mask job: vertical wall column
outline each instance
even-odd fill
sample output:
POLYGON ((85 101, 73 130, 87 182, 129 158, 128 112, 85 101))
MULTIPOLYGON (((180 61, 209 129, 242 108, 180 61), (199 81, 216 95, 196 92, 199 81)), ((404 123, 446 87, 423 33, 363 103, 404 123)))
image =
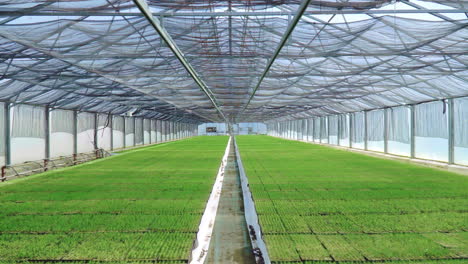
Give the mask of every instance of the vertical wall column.
POLYGON ((448 99, 448 163, 450 164, 454 164, 454 160, 455 156, 454 157, 455 149, 455 135, 454 131, 455 129, 454 122, 455 118, 454 114, 454 99, 448 99))
POLYGON ((354 117, 354 113, 350 113, 349 116, 349 147, 352 148, 352 140, 354 135, 353 128, 354 117))
POLYGON ((94 148, 95 150, 98 149, 98 131, 99 123, 98 125, 99 117, 97 113, 95 113, 94 116, 94 131, 93 135, 94 134, 93 138, 94 142, 94 148))
POLYGON ((384 153, 388 153, 388 132, 389 128, 388 121, 388 108, 385 108, 384 111, 384 136, 384 153))
POLYGON ((73 111, 73 153, 74 155, 78 154, 78 111, 74 110, 76 111, 73 111))
POLYGON ((136 129, 137 123, 136 123, 137 121, 135 117, 131 117, 133 120, 133 146, 136 146, 136 129))
POLYGON ((410 107, 410 144, 411 152, 410 156, 411 158, 415 158, 415 137, 416 133, 415 128, 416 128, 415 121, 416 123, 415 117, 416 119, 415 112, 415 107, 416 106, 412 105, 410 107))
POLYGON ((4 126, 5 154, 5 162, 6 166, 11 165, 11 103, 7 102, 5 103, 4 104, 4 120, 5 128, 4 126))
POLYGON ((128 118, 124 116, 123 119, 123 146, 124 148, 127 147, 126 136, 126 118, 128 118))
POLYGON ((45 120, 44 118, 45 124, 44 128, 45 136, 45 158, 46 160, 50 159, 50 135, 51 131, 50 126, 51 128, 50 119, 50 107, 46 106, 45 109, 45 120))
POLYGON ((368 150, 368 120, 367 115, 368 117, 368 111, 364 111, 364 149, 367 150, 368 150))
POLYGON ((114 149, 114 138, 113 133, 114 135, 113 123, 114 119, 113 121, 113 115, 111 115, 110 112, 108 116, 109 120, 109 124, 108 124, 110 128, 110 150, 113 151, 114 149))

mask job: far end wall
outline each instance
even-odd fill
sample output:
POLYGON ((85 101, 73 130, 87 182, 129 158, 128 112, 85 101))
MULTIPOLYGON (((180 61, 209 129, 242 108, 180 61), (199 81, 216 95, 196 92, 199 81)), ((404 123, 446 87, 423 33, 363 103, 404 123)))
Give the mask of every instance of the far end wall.
MULTIPOLYGON (((234 134, 240 135, 259 134, 267 134, 267 128, 266 124, 262 123, 250 122, 252 123, 239 123, 233 124, 233 130, 234 134)), ((224 123, 205 123, 198 126, 198 135, 226 135, 228 132, 228 126, 224 123), (214 131, 206 128, 215 128, 216 132, 207 132, 210 131, 214 131)))

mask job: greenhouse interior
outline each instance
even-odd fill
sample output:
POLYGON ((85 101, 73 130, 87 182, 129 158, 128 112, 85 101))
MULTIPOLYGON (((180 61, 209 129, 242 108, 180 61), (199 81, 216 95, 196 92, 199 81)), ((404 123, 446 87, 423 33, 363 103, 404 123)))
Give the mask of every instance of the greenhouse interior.
POLYGON ((209 264, 327 264, 460 264, 468 262, 468 0, 37 0, 0 0, 0 264, 33 263, 96 264, 100 263, 209 264))

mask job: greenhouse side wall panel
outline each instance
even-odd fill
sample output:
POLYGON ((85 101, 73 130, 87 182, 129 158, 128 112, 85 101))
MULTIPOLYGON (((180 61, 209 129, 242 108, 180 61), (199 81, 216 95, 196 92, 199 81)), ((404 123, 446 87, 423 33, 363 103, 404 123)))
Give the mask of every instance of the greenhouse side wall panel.
POLYGON ((89 152, 94 151, 94 138, 95 122, 95 118, 94 114, 88 113, 78 113, 77 136, 77 149, 78 153, 89 152))
POLYGON ((388 109, 387 113, 388 127, 388 153, 397 155, 406 156, 411 156, 411 145, 410 140, 411 134, 410 123, 411 115, 410 108, 406 106, 396 107, 388 109))
POLYGON ((156 120, 156 140, 157 142, 161 142, 163 141, 162 130, 162 121, 160 120, 156 120))
POLYGON ((147 119, 144 119, 143 122, 143 144, 150 144, 151 138, 151 120, 147 119))
POLYGON ((359 149, 363 149, 365 148, 364 137, 365 131, 364 133, 365 127, 365 119, 364 121, 365 116, 363 112, 358 112, 353 114, 352 119, 352 130, 353 128, 352 135, 352 147, 355 148, 359 149))
POLYGON ((103 148, 101 149, 110 150, 111 148, 111 135, 112 131, 110 127, 110 118, 112 118, 112 116, 104 114, 100 114, 99 116, 98 114, 98 128, 97 132, 98 148, 103 148))
POLYGON ((5 108, 5 104, 0 102, 0 166, 4 166, 5 164, 5 119, 4 114, 5 116, 5 111, 4 106, 5 108))
POLYGON ((376 151, 380 152, 384 152, 385 145, 384 140, 384 114, 385 114, 384 110, 376 110, 367 112, 367 144, 368 150, 376 151))
POLYGON ((39 160, 45 158, 45 108, 41 107, 25 105, 17 105, 12 107, 11 116, 12 123, 11 138, 11 160, 12 164, 23 163, 21 162, 39 160))
POLYGON ((349 114, 339 115, 339 145, 349 147, 350 142, 349 131, 349 114))
POLYGON ((156 120, 150 120, 150 139, 151 143, 154 143, 158 142, 157 139, 157 125, 156 120))
POLYGON ((329 125, 328 123, 329 131, 329 144, 338 145, 338 116, 334 115, 335 116, 329 116, 328 119, 329 125))
POLYGON ((50 155, 52 158, 62 156, 69 156, 73 154, 74 150, 74 146, 73 142, 74 138, 73 134, 74 132, 74 115, 73 111, 57 110, 59 109, 50 111, 50 132, 51 130, 50 139, 50 155))
POLYGON ((124 135, 125 137, 124 128, 124 118, 119 116, 115 116, 114 115, 112 124, 113 128, 112 130, 113 136, 113 148, 116 149, 123 148, 124 146, 124 135))
POLYGON ((468 165, 468 98, 460 98, 454 100, 454 162, 458 164, 464 165, 468 165))
POLYGON ((128 118, 125 118, 125 147, 129 147, 134 146, 135 135, 135 131, 134 130, 135 126, 134 119, 130 117, 126 117, 128 118))
POLYGON ((144 138, 143 137, 143 119, 141 118, 135 118, 135 137, 134 135, 135 140, 135 144, 138 145, 142 145, 143 143, 144 138))
POLYGON ((448 135, 448 108, 446 103, 438 101, 437 102, 426 103, 415 106, 415 156, 418 158, 434 160, 448 162, 448 142, 449 144, 448 135))

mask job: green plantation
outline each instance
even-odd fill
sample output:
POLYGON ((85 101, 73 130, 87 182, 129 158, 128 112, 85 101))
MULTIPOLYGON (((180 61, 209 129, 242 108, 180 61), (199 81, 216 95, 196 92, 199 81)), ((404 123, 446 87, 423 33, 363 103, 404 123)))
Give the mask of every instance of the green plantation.
POLYGON ((340 263, 353 263, 365 261, 392 263, 465 263, 468 253, 468 213, 466 209, 468 202, 468 179, 464 176, 424 167, 357 154, 316 145, 262 136, 236 136, 237 142, 249 182, 269 255, 273 263, 319 263, 336 260, 340 263))
POLYGON ((212 187, 229 137, 198 137, 170 143, 147 147, 123 153, 101 160, 78 166, 46 173, 5 183, 0 188, 0 263, 20 261, 153 261, 164 263, 187 263, 201 217, 212 187))

